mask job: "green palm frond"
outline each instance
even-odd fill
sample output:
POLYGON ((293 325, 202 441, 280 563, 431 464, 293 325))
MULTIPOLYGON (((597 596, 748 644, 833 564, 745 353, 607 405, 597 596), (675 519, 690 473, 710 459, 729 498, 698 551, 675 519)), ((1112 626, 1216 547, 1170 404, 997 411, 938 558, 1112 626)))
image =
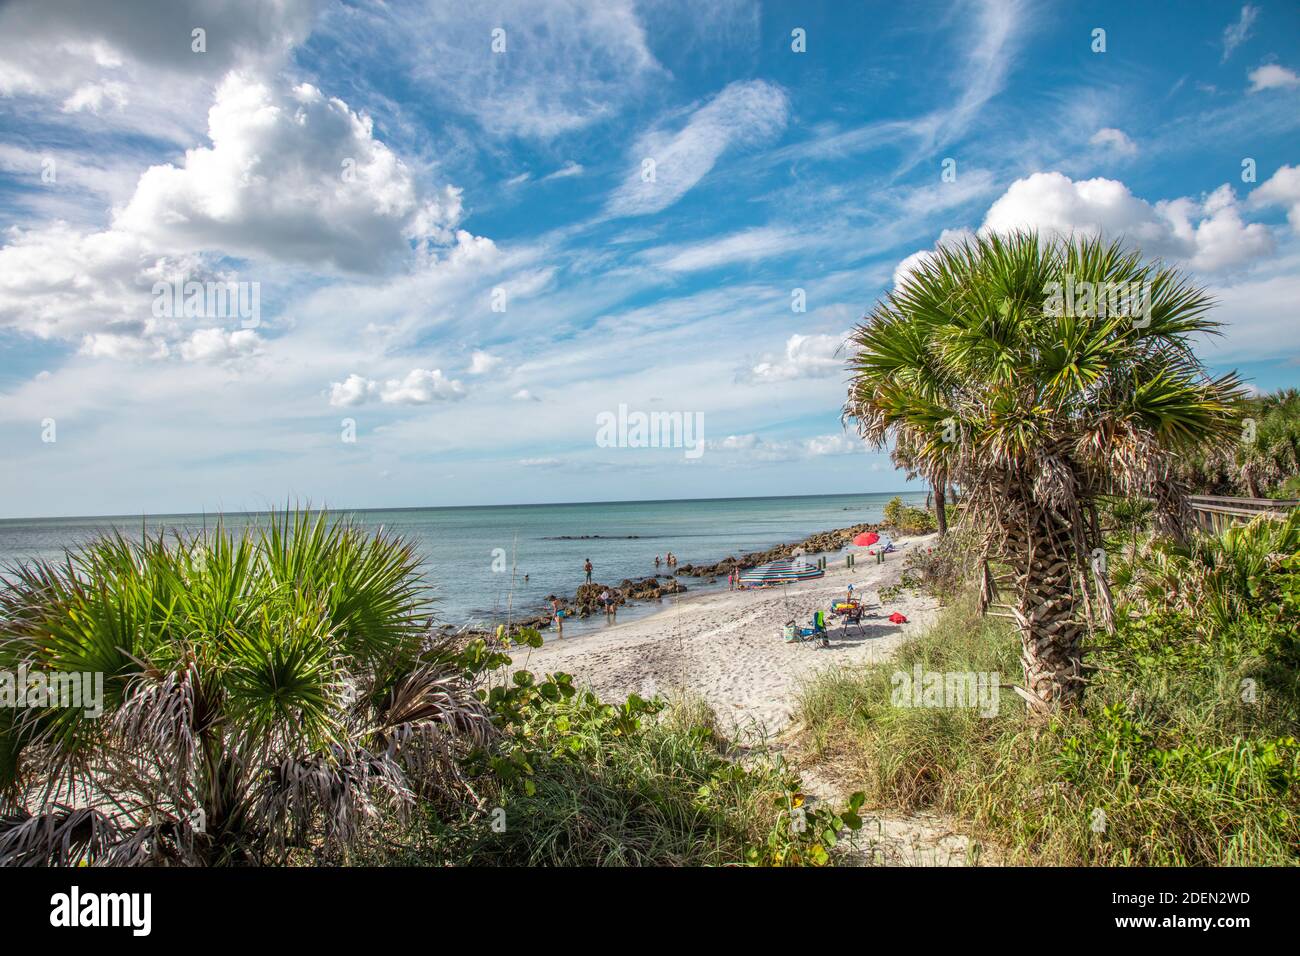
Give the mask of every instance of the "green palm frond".
POLYGON ((474 798, 454 763, 496 733, 456 651, 428 632, 431 601, 415 549, 399 538, 302 509, 273 515, 264 526, 234 533, 221 524, 195 537, 109 534, 67 554, 63 562, 10 568, 0 595, 0 668, 25 666, 49 674, 99 673, 104 677, 103 717, 68 707, 0 711, 0 808, 18 809, 34 800, 34 813, 0 813, 0 860, 31 863, 250 862, 283 855, 314 832, 331 845, 355 839, 379 807, 405 807, 417 792, 450 804, 474 798), (60 806, 72 794, 91 803, 89 817, 60 806), (207 831, 196 833, 191 815, 204 813, 207 831))

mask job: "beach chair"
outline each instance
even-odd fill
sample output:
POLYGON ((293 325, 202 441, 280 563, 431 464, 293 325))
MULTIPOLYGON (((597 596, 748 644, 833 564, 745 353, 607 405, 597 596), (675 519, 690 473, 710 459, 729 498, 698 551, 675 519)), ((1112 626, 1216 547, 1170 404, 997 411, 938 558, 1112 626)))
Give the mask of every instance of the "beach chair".
POLYGON ((823 647, 829 647, 829 633, 825 621, 825 612, 818 610, 813 613, 811 627, 799 629, 799 639, 805 641, 811 641, 819 643, 823 647))
POLYGON ((850 623, 861 629, 863 614, 865 610, 865 601, 855 599, 850 601, 838 601, 831 606, 831 613, 841 618, 847 627, 850 623))

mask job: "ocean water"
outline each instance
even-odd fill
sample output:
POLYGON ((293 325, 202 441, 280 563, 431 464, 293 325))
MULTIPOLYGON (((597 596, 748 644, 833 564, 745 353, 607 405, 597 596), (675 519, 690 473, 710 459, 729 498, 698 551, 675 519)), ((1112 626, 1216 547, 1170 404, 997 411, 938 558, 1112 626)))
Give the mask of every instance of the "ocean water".
MULTIPOLYGON (((801 539, 819 531, 879 520, 891 494, 847 495, 373 510, 341 511, 363 528, 384 528, 414 542, 421 556, 423 575, 436 601, 434 616, 445 623, 489 625, 505 619, 508 611, 515 619, 544 611, 548 594, 570 596, 584 580, 583 564, 588 557, 594 565, 593 581, 612 585, 655 573, 654 558, 673 551, 680 563, 707 563, 801 539)), ((139 534, 143 527, 192 533, 214 524, 214 515, 161 515, 153 516, 0 520, 0 565, 60 557, 63 552, 116 527, 126 534, 139 534)), ((605 626, 602 617, 566 622, 565 635, 605 626)), ((258 514, 224 515, 226 526, 235 529, 259 520, 258 514)), ((620 621, 655 610, 652 603, 620 610, 620 621)), ((682 578, 690 591, 710 588, 703 579, 682 578)), ((923 505, 925 493, 904 493, 904 502, 923 505)))

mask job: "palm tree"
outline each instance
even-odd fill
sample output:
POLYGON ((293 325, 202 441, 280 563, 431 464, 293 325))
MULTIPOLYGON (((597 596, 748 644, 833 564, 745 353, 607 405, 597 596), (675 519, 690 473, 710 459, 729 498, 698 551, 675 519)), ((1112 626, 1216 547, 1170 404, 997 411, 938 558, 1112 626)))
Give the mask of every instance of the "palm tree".
POLYGON ((1254 497, 1291 497, 1300 479, 1300 390, 1284 389, 1274 393, 1253 397, 1246 402, 1242 429, 1233 442, 1202 448, 1182 462, 1180 470, 1189 487, 1201 494, 1254 497))
POLYGON ((419 581, 419 558, 405 542, 302 511, 272 517, 269 526, 235 535, 223 529, 190 538, 143 535, 138 543, 113 534, 68 554, 62 565, 36 564, 10 570, 9 588, 0 593, 0 670, 103 675, 102 715, 72 707, 4 711, 0 726, 0 864, 238 864, 283 862, 295 848, 328 854, 352 846, 380 813, 402 813, 420 799, 473 803, 459 760, 495 734, 488 710, 465 678, 459 649, 428 631, 429 597, 419 581))
POLYGON ((845 411, 865 440, 880 448, 893 442, 899 456, 934 484, 953 481, 962 487, 968 514, 985 522, 987 555, 1009 566, 1016 594, 1010 610, 1021 634, 1025 687, 1017 690, 1038 713, 1079 701, 1083 690, 1081 639, 1087 627, 1079 609, 1089 610, 1090 557, 1102 544, 1095 502, 1100 495, 1152 496, 1162 532, 1179 538, 1187 510, 1172 470, 1178 451, 1236 433, 1236 409, 1242 394, 1234 374, 1209 380, 1188 344, 1189 335, 1214 331, 1210 298, 1176 271, 1143 261, 1140 253, 1094 239, 1042 240, 1034 233, 981 237, 940 248, 877 304, 853 335, 852 379, 845 411), (1061 300, 1069 278, 1071 288, 1149 288, 1150 319, 1061 300))

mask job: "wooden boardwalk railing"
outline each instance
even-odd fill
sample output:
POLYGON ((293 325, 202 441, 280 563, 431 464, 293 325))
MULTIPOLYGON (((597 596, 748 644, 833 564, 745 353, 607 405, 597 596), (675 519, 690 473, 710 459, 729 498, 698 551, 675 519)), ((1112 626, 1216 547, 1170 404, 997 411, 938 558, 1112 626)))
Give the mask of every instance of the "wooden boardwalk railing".
POLYGON ((1189 496, 1188 501, 1199 528, 1214 533, 1219 533, 1233 523, 1243 523, 1261 514, 1268 514, 1285 519, 1290 510, 1300 505, 1300 499, 1268 499, 1213 496, 1189 496))

